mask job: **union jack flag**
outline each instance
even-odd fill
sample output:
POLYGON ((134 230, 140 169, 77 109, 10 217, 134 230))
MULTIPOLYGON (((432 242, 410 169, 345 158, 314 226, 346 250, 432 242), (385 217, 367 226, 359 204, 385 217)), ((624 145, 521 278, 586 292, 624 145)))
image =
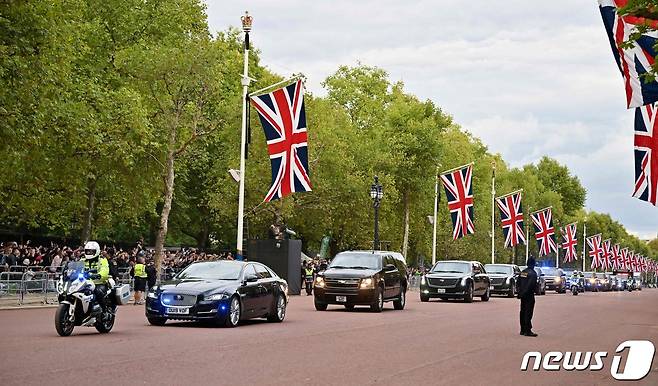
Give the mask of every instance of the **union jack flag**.
POLYGON ((564 262, 571 262, 577 259, 577 250, 576 252, 577 240, 576 234, 577 230, 577 223, 573 223, 565 226, 561 229, 562 238, 563 238, 562 248, 564 251, 564 262))
POLYGON ((445 190, 448 204, 453 224, 453 238, 454 240, 474 233, 473 212, 472 163, 452 171, 442 174, 440 177, 445 190))
POLYGON ((297 80, 290 84, 266 94, 250 97, 251 103, 257 111, 265 133, 272 170, 272 184, 264 199, 265 202, 282 198, 295 192, 302 192, 311 191, 311 184, 309 176, 307 141, 307 132, 304 99, 304 88, 301 80, 297 80))
POLYGON ((557 253, 557 244, 554 237, 555 231, 552 222, 552 209, 551 207, 532 213, 531 216, 535 230, 535 236, 537 241, 540 257, 547 255, 553 252, 557 253))
POLYGON ((603 241, 602 247, 603 253, 602 251, 601 267, 604 271, 611 267, 612 265, 611 259, 612 255, 611 243, 611 239, 608 239, 603 241))
POLYGON ((620 270, 624 270, 629 268, 627 268, 627 264, 629 253, 629 252, 628 248, 623 248, 621 251, 621 255, 617 269, 620 270))
POLYGON ((599 6, 603 21, 616 62, 624 80, 628 108, 641 106, 658 101, 658 82, 644 80, 643 75, 650 71, 656 52, 653 48, 657 41, 658 34, 654 31, 644 33, 629 47, 622 47, 622 43, 628 41, 636 26, 648 24, 653 27, 658 26, 658 21, 629 15, 623 16, 618 15, 617 9, 626 5, 629 0, 599 0, 599 6))
POLYGON ((640 271, 642 272, 646 272, 647 270, 647 258, 643 256, 642 255, 642 259, 640 261, 640 271))
POLYGON ((504 236, 505 234, 505 247, 513 247, 519 244, 525 244, 524 226, 522 206, 522 192, 520 191, 496 198, 496 202, 501 214, 501 220, 504 236))
POLYGON ((627 255, 625 262, 625 267, 627 270, 631 270, 635 269, 633 267, 635 252, 633 251, 629 251, 629 252, 627 255))
POLYGON ((622 257, 621 254, 620 250, 620 246, 619 244, 615 244, 612 249, 612 269, 616 270, 620 269, 621 263, 620 261, 622 257))
POLYGON ((587 238, 587 242, 589 249, 589 255, 592 260, 591 264, 591 268, 597 268, 601 266, 602 255, 603 251, 601 247, 601 234, 591 236, 587 238))
POLYGON ((635 128, 634 145, 635 167, 635 184, 633 196, 641 200, 646 201, 656 206, 658 193, 658 120, 656 117, 658 110, 652 103, 645 106, 637 108, 635 114, 635 128))

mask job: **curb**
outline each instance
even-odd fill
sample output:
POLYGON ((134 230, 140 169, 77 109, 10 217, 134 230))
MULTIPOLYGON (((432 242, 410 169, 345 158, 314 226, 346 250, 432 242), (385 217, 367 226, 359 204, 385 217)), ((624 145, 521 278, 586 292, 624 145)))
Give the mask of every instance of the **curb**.
POLYGON ((0 311, 13 310, 37 309, 48 308, 54 308, 58 306, 57 304, 41 304, 39 305, 28 305, 18 306, 20 305, 14 306, 0 306, 0 311))

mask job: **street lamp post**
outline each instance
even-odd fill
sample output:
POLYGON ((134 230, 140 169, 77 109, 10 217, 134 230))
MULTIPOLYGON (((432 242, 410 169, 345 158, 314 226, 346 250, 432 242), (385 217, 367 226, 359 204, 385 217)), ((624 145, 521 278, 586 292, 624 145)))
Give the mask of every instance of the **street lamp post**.
POLYGON ((383 196, 383 192, 382 185, 378 181, 378 176, 374 176, 374 182, 371 186, 370 191, 370 195, 373 201, 374 215, 374 235, 373 250, 379 250, 379 223, 378 225, 379 217, 379 208, 381 200, 383 196))

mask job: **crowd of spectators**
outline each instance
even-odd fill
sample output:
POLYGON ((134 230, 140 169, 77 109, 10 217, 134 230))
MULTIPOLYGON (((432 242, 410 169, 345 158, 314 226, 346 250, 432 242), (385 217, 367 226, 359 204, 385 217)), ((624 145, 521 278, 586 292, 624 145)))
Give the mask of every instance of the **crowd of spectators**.
MULTIPOLYGON (((57 272, 70 261, 78 261, 83 255, 83 246, 69 246, 52 243, 48 245, 33 245, 29 240, 23 244, 15 242, 0 242, 0 272, 5 271, 47 270, 53 273, 57 272)), ((119 273, 128 271, 135 263, 138 257, 143 257, 148 265, 153 265, 154 250, 143 246, 139 241, 136 246, 126 249, 109 245, 101 246, 102 250, 101 254, 108 259, 113 276, 119 273)), ((230 252, 217 254, 204 252, 194 248, 166 249, 162 263, 162 268, 168 274, 172 274, 194 262, 224 259, 234 259, 230 252)))

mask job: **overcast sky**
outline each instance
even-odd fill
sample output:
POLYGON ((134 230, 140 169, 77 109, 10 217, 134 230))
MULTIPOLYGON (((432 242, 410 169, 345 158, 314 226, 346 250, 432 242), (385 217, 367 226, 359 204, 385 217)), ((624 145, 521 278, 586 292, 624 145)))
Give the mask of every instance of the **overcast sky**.
POLYGON ((565 0, 543 1, 511 0, 496 2, 489 0, 402 0, 316 1, 269 0, 232 1, 206 0, 210 26, 213 32, 240 25, 240 17, 247 8, 254 18, 251 40, 261 51, 262 63, 283 77, 300 71, 308 77, 307 87, 315 94, 325 95, 320 83, 340 65, 353 65, 358 62, 386 69, 393 81, 403 80, 407 91, 437 103, 463 127, 482 139, 492 152, 500 153, 513 166, 520 166, 548 155, 567 165, 587 188, 587 208, 608 213, 641 238, 654 238, 658 231, 658 209, 631 196, 633 185, 633 113, 626 109, 623 83, 614 61, 595 0, 565 0))

